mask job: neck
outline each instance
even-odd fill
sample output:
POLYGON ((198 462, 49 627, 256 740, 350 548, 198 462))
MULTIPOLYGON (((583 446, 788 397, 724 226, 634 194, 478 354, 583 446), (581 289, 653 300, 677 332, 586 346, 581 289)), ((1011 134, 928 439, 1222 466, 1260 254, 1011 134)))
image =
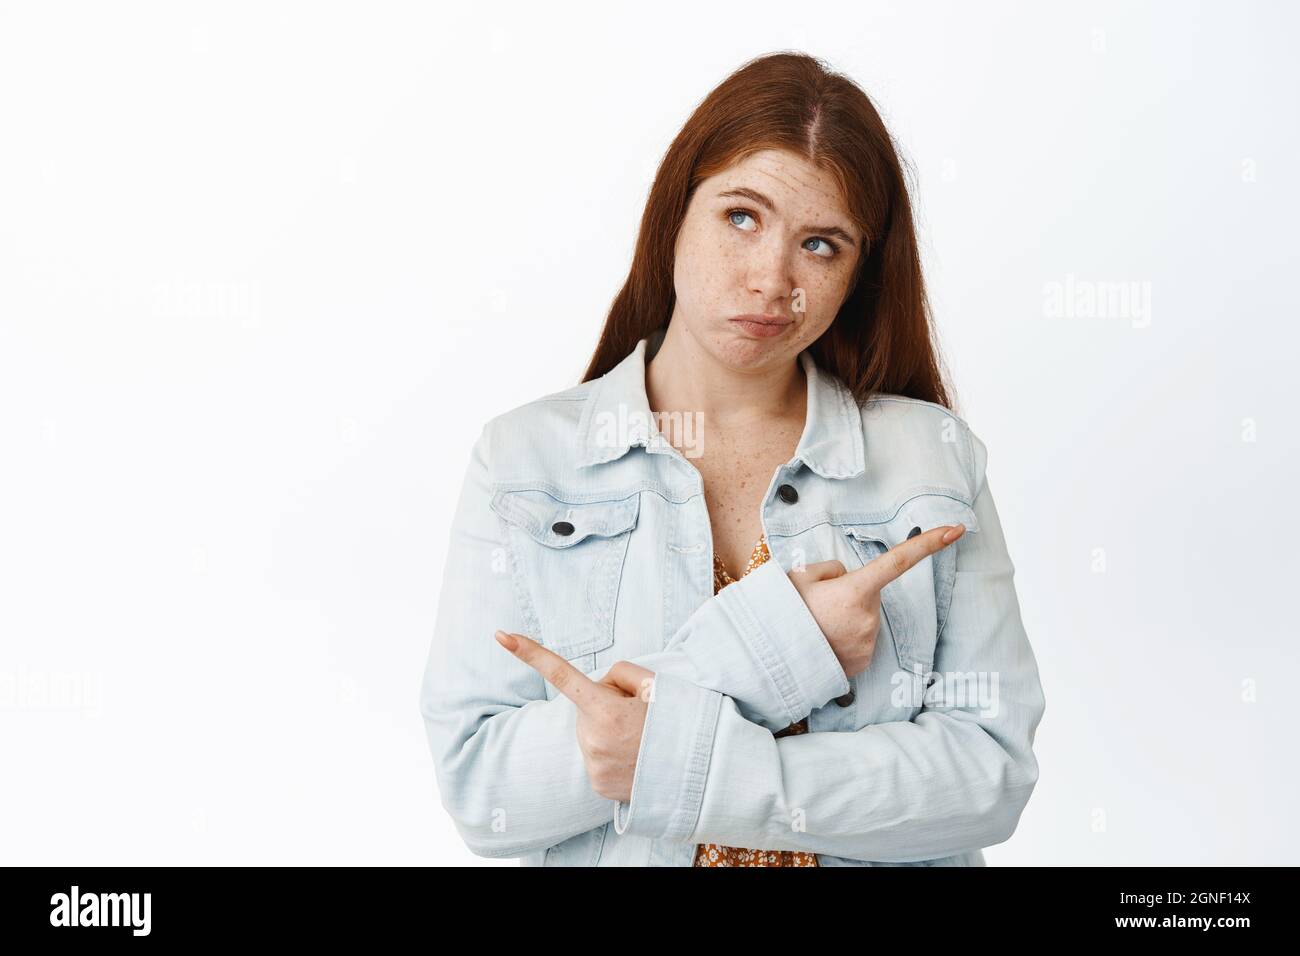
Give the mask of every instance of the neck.
POLYGON ((806 378, 798 359, 756 369, 738 370, 721 363, 677 322, 670 322, 662 344, 647 366, 645 381, 648 402, 653 413, 698 412, 715 428, 730 431, 790 420, 804 420, 807 405, 806 378))

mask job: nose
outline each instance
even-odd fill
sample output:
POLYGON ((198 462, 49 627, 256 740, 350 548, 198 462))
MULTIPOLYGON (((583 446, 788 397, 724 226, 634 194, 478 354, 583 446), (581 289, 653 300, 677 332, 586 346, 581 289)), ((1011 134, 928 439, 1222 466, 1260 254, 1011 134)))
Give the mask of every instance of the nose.
POLYGON ((764 302, 781 301, 792 295, 793 280, 790 271, 789 251, 785 242, 775 235, 770 235, 755 247, 748 261, 748 282, 751 292, 761 295, 764 302))

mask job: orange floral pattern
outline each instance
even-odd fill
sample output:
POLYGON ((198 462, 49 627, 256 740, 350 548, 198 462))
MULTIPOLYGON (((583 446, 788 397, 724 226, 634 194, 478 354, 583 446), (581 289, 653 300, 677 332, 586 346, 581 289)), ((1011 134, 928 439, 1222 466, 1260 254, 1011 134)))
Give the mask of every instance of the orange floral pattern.
MULTIPOLYGON (((819 866, 816 854, 811 852, 738 848, 711 843, 697 845, 693 866, 705 867, 741 866, 752 867, 812 867, 819 866)), ((764 536, 760 536, 741 577, 769 560, 770 553, 764 536)), ((735 582, 726 569, 721 558, 714 554, 714 583, 715 595, 724 587, 735 582)), ((777 737, 806 733, 808 729, 807 717, 773 734, 777 737)))

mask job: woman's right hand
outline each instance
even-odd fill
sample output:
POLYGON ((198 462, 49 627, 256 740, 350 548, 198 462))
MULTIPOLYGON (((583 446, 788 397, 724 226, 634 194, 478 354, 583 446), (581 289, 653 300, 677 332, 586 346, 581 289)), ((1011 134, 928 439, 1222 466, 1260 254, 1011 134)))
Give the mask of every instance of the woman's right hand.
POLYGON ((858 569, 848 573, 840 560, 830 560, 808 565, 802 570, 788 572, 789 576, 826 638, 848 678, 866 669, 872 659, 879 630, 881 609, 880 592, 884 587, 921 561, 957 540, 965 532, 964 524, 941 526, 911 538, 885 552, 858 569))

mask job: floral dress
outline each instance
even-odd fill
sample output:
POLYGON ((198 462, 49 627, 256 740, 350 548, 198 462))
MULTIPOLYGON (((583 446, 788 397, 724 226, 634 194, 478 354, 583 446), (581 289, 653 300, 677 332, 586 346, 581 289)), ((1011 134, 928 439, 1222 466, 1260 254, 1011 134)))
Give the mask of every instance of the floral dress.
MULTIPOLYGON (((693 865, 703 867, 741 866, 748 867, 814 867, 819 865, 816 854, 811 852, 738 848, 711 843, 697 845, 693 865)), ((764 535, 759 537, 742 577, 768 560, 770 555, 764 535)), ((736 581, 729 575, 720 557, 714 555, 714 590, 716 594, 724 587, 736 581)), ((773 734, 780 737, 808 732, 807 717, 773 734)))

